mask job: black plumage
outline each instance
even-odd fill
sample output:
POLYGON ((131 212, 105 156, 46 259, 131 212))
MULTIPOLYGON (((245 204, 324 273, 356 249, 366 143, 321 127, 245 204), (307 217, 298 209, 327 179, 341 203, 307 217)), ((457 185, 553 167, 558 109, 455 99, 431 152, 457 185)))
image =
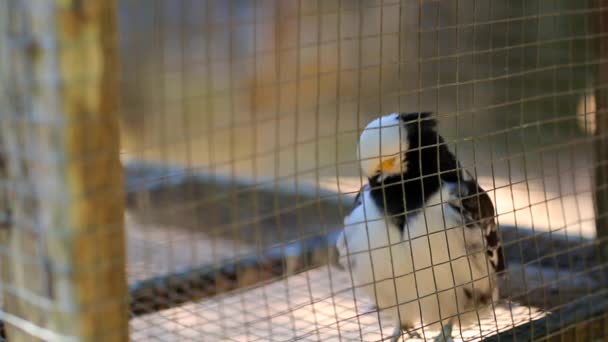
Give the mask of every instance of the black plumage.
MULTIPOLYGON (((401 174, 385 177, 379 172, 368 179, 372 198, 378 207, 383 208, 395 225, 403 232, 409 219, 418 214, 424 206, 427 199, 439 190, 443 183, 450 183, 459 201, 452 201, 448 204, 463 215, 465 226, 471 229, 485 229, 486 249, 492 265, 497 272, 504 270, 505 264, 494 218, 495 214, 493 205, 488 195, 477 183, 472 177, 466 177, 454 155, 449 149, 443 137, 437 133, 436 127, 437 123, 430 112, 399 114, 399 120, 403 125, 408 136, 418 138, 409 140, 409 149, 403 153, 408 162, 406 171, 401 174)), ((356 197, 354 206, 360 205, 360 192, 356 197)))

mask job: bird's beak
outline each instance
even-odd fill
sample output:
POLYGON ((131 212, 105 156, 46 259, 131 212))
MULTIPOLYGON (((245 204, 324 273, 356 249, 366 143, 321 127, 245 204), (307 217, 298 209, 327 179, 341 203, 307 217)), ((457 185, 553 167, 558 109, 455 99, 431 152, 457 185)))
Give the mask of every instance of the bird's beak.
POLYGON ((382 161, 379 166, 379 170, 384 173, 385 172, 393 172, 395 167, 395 162, 396 164, 397 157, 395 156, 396 157, 392 157, 382 160, 382 161))

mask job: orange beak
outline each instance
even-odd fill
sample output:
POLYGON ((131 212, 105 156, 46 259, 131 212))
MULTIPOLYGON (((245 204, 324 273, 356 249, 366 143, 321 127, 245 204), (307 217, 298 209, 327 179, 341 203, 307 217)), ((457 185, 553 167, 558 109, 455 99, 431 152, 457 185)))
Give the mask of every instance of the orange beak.
POLYGON ((398 157, 390 157, 392 158, 384 159, 379 166, 379 169, 383 172, 389 172, 394 171, 395 165, 397 158, 398 157))

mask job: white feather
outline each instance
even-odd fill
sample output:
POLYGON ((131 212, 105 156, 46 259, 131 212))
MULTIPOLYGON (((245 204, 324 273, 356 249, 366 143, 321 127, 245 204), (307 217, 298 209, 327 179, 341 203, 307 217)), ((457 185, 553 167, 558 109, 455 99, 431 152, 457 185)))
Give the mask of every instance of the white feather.
MULTIPOLYGON (((400 123, 399 114, 394 113, 377 118, 370 122, 363 131, 360 138, 358 148, 358 154, 363 172, 368 176, 370 176, 375 173, 383 158, 398 156, 409 149, 409 145, 407 137, 407 132, 400 123)), ((392 173, 398 174, 406 171, 407 164, 400 165, 398 163, 392 173)))
POLYGON ((345 267, 351 269, 356 285, 374 300, 379 309, 387 312, 403 326, 418 326, 422 324, 435 331, 453 317, 455 324, 467 325, 478 321, 478 312, 474 311, 456 318, 462 312, 473 310, 471 300, 465 296, 462 287, 490 293, 496 301, 498 292, 489 290, 495 280, 485 253, 482 230, 464 228, 460 214, 445 204, 450 198, 450 192, 446 186, 428 199, 424 208, 413 218, 409 219, 403 234, 384 214, 375 204, 370 195, 369 189, 364 191, 361 203, 344 219, 345 229, 336 244, 341 257, 346 257, 345 267))

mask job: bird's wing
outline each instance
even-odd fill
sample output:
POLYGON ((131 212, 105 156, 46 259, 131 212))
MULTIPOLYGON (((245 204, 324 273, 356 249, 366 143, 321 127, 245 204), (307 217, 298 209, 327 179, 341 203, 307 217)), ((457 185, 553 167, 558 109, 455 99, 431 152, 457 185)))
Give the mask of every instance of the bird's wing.
POLYGON ((485 248, 490 262, 495 272, 502 272, 505 268, 505 263, 501 243, 498 236, 497 227, 494 216, 495 216, 494 207, 490 198, 486 192, 482 189, 474 179, 467 174, 464 179, 460 179, 457 183, 451 185, 454 190, 455 198, 447 204, 453 209, 460 213, 464 221, 465 227, 482 229, 483 235, 485 239, 485 248))
POLYGON ((472 175, 466 170, 464 170, 456 158, 447 148, 440 149, 440 162, 441 178, 444 184, 449 185, 454 199, 448 203, 452 208, 459 212, 463 219, 466 226, 471 228, 476 227, 481 228, 484 234, 486 251, 491 264, 495 272, 499 272, 505 270, 505 263, 502 248, 498 235, 496 223, 494 218, 495 214, 494 207, 490 198, 486 192, 482 189, 472 175))

